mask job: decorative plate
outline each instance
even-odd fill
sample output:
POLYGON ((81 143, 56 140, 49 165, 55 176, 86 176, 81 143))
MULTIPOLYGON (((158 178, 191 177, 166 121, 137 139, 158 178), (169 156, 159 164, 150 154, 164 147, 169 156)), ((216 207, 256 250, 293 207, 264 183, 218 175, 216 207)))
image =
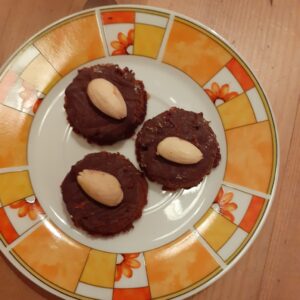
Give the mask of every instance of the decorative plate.
POLYGON ((182 299, 204 289, 231 268, 252 243, 268 213, 274 193, 278 170, 278 141, 273 117, 264 92, 248 66, 228 44, 211 30, 194 20, 170 11, 143 6, 108 6, 78 13, 54 23, 30 39, 15 53, 1 70, 0 85, 0 247, 5 256, 26 276, 45 289, 65 299, 182 299), (88 153, 104 150, 121 152, 137 165, 134 150, 134 137, 109 147, 91 145, 74 133, 68 124, 63 106, 65 89, 82 66, 109 62, 134 69, 137 78, 143 80, 149 95, 147 119, 173 106, 204 113, 205 118, 209 120, 220 144, 222 159, 220 165, 196 187, 171 193, 162 190, 159 185, 149 183, 149 201, 141 219, 135 222, 133 231, 110 238, 94 238, 73 226, 62 201, 60 185, 70 166, 88 153))

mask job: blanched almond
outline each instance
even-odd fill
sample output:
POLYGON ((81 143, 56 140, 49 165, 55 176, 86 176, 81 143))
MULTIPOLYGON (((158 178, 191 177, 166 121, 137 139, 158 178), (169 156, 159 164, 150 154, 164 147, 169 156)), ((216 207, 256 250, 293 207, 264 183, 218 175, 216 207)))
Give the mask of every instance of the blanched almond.
POLYGON ((95 106, 101 111, 107 115, 113 118, 118 119, 124 119, 127 115, 127 107, 124 99, 118 88, 110 82, 102 78, 96 78, 91 81, 88 85, 87 89, 87 93, 90 99, 95 106))
POLYGON ((167 137, 160 142, 157 147, 157 154, 170 161, 175 162, 181 164, 194 164, 199 162, 203 157, 203 155, 199 148, 194 145, 188 141, 177 137, 167 137))
POLYGON ((116 206, 122 201, 123 197, 123 192, 120 183, 116 177, 108 173, 96 170, 85 169, 78 173, 77 180, 78 183, 87 195, 88 195, 96 201, 108 206, 116 206))

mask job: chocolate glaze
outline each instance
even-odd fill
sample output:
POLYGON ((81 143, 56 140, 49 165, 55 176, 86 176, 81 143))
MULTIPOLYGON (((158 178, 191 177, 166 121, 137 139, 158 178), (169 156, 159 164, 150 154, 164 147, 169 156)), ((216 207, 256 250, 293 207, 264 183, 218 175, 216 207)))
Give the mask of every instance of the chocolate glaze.
POLYGON ((87 155, 80 161, 75 164, 65 178, 61 186, 63 198, 71 218, 76 226, 81 228, 93 235, 111 236, 133 228, 132 223, 136 220, 141 217, 143 208, 147 202, 148 185, 142 173, 136 169, 132 163, 122 155, 117 153, 100 152, 87 155), (89 169, 98 170, 112 174, 120 181, 124 196, 122 202, 117 206, 113 207, 109 207, 97 202, 88 196, 81 188, 77 182, 77 174, 84 169, 89 169))
POLYGON ((209 174, 212 168, 214 168, 218 165, 221 158, 219 146, 215 135, 208 122, 203 118, 203 114, 187 111, 177 108, 172 108, 151 119, 145 122, 136 139, 136 151, 137 159, 141 168, 149 179, 157 182, 163 185, 163 189, 170 190, 175 190, 179 188, 190 188, 202 181, 203 177, 209 174), (159 142, 169 136, 175 136, 186 140, 190 142, 200 149, 203 154, 203 158, 199 163, 188 165, 183 165, 169 161, 156 154, 157 150, 157 146, 159 142))
POLYGON ((108 64, 103 65, 97 65, 79 70, 78 74, 67 88, 65 92, 65 108, 68 120, 75 132, 85 137, 91 143, 96 143, 100 145, 111 144, 117 141, 128 138, 133 135, 137 126, 143 122, 146 114, 147 102, 147 94, 144 88, 143 82, 135 79, 134 73, 126 67, 122 70, 118 65, 108 64), (96 108, 90 100, 87 94, 87 87, 89 82, 96 78, 103 78, 109 81, 118 87, 127 105, 127 117, 121 120, 117 120, 106 115, 96 108))

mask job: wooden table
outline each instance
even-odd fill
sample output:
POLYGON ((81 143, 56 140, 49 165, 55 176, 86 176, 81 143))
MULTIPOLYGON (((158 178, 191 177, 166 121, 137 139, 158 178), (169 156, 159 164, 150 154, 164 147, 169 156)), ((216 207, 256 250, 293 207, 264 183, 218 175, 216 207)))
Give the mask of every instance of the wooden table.
MULTIPOLYGON (((234 268, 214 284, 199 294, 189 298, 195 300, 210 300, 229 299, 233 300, 272 299, 299 299, 300 291, 300 201, 299 197, 300 193, 300 73, 300 0, 184 0, 141 0, 131 1, 119 0, 91 1, 77 0, 53 0, 49 1, 33 0, 0 0, 0 26, 1 30, 0 41, 0 64, 2 64, 16 48, 34 33, 50 23, 66 15, 90 7, 107 4, 120 3, 149 4, 174 10, 194 18, 209 26, 227 39, 241 54, 253 69, 260 80, 269 98, 277 121, 280 139, 281 157, 280 176, 275 200, 270 214, 262 231, 252 247, 234 268)), ((58 299, 32 283, 21 275, 8 263, 4 257, 0 255, 0 299, 58 299)))

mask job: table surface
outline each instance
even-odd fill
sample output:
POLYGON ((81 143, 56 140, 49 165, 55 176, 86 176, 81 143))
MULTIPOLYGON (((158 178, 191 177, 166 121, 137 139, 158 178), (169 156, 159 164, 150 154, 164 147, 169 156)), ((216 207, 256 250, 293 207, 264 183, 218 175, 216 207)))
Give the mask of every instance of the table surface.
MULTIPOLYGON (((144 4, 167 8, 185 14, 198 20, 212 28, 228 40, 246 60, 261 82, 271 103, 277 122, 280 140, 280 174, 275 201, 262 231, 250 249, 232 270, 211 286, 202 292, 190 298, 190 300, 249 299, 299 299, 300 289, 300 256, 298 255, 300 247, 300 203, 299 199, 300 189, 300 104, 300 0, 184 0, 138 0, 134 1, 116 0, 53 0, 49 1, 31 0, 0 0, 0 46, 0 64, 4 63, 11 53, 17 49, 27 38, 50 23, 66 15, 83 9, 106 4, 125 3, 144 4)), ((24 277, 0 255, 0 299, 29 299, 34 300, 58 298, 39 288, 24 277)))

